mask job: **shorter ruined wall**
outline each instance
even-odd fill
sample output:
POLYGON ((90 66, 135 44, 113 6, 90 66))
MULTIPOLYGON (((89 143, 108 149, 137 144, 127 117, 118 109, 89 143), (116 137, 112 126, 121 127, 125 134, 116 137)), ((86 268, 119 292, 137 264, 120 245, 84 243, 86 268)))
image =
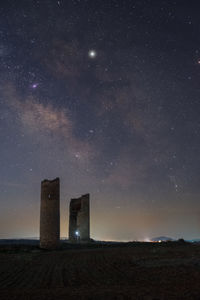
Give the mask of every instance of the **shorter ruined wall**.
POLYGON ((80 241, 89 241, 90 239, 90 219, 89 198, 89 194, 85 194, 87 195, 83 195, 79 198, 75 199, 71 199, 70 204, 69 228, 69 240, 73 242, 80 241))
POLYGON ((60 242, 60 183, 59 178, 52 180, 45 180, 41 182, 41 196, 40 219, 40 248, 53 249, 58 247, 60 242))

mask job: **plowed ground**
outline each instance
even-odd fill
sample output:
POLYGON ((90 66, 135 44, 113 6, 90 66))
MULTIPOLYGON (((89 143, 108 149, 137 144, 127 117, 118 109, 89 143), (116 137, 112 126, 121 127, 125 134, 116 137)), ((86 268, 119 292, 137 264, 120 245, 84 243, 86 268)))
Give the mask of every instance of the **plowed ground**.
POLYGON ((120 247, 93 249, 62 250, 49 252, 37 250, 38 251, 11 253, 0 253, 0 300, 16 299, 25 300, 34 300, 39 299, 43 300, 82 299, 164 299, 200 299, 200 246, 196 245, 175 245, 146 244, 127 247, 120 247))

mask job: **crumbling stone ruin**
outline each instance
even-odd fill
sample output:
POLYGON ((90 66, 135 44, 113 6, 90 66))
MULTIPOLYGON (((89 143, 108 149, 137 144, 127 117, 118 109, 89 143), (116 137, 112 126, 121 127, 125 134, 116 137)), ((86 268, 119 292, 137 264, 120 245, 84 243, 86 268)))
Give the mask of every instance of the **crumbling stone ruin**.
POLYGON ((75 242, 80 241, 80 242, 85 241, 89 241, 90 239, 90 219, 89 198, 89 194, 84 194, 86 195, 82 195, 80 198, 72 199, 71 198, 70 205, 69 228, 69 239, 71 242, 75 242))
MULTIPOLYGON (((48 180, 46 179, 41 182, 41 195, 40 218, 40 247, 46 249, 55 249, 59 247, 60 243, 60 181, 58 177, 53 180, 48 180)), ((89 194, 85 194, 80 197, 81 198, 71 199, 70 204, 69 229, 69 240, 72 242, 79 242, 90 241, 90 221, 89 194)))
POLYGON ((58 247, 60 242, 60 182, 59 178, 52 180, 46 180, 46 179, 41 182, 41 197, 40 218, 40 247, 47 249, 53 249, 58 247))

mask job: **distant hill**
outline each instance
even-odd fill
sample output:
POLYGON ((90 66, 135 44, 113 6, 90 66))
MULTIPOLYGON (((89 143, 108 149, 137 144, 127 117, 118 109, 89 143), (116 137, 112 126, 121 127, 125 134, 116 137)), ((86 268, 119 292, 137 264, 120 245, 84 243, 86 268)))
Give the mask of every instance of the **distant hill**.
POLYGON ((196 238, 198 239, 186 240, 189 242, 195 242, 200 243, 200 238, 196 238))
POLYGON ((152 238, 151 241, 154 242, 159 242, 159 241, 163 242, 164 240, 164 242, 169 241, 174 241, 176 240, 170 237, 163 236, 159 236, 159 237, 152 238))

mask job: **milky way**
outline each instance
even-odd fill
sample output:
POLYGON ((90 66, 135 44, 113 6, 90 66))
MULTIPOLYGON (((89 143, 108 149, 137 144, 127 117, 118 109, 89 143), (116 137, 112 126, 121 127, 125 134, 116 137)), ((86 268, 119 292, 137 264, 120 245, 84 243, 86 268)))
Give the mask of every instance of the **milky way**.
POLYGON ((0 238, 11 237, 39 236, 39 224, 40 182, 45 178, 61 177, 61 236, 67 236, 68 228, 68 207, 70 199, 89 192, 91 196, 91 236, 96 239, 127 240, 142 239, 158 235, 168 235, 174 237, 194 238, 200 236, 200 118, 200 90, 199 86, 200 74, 200 30, 198 13, 200 6, 197 1, 158 1, 154 2, 146 0, 127 1, 48 1, 10 1, 1 2, 0 23, 0 164, 0 238))

